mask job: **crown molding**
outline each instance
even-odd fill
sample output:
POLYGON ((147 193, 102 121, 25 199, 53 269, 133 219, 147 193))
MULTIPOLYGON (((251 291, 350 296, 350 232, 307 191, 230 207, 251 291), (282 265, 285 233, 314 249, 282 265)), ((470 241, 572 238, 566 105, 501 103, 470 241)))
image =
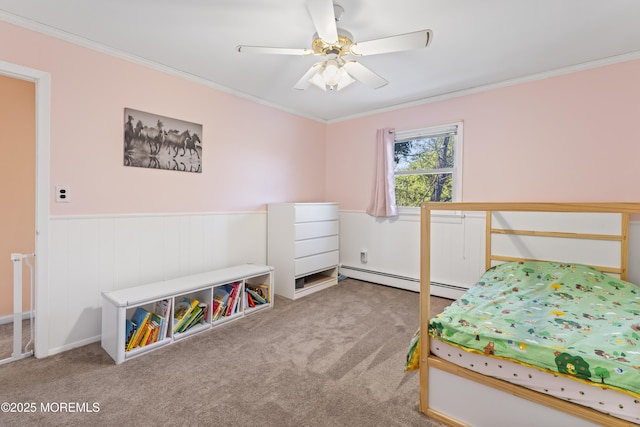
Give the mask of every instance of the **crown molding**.
POLYGON ((35 21, 5 12, 0 9, 0 20, 58 39, 139 65, 201 85, 244 99, 291 114, 326 124, 326 120, 315 116, 306 114, 283 107, 265 100, 231 88, 184 71, 160 64, 154 61, 118 50, 70 33, 57 29, 35 21))
POLYGON ((629 53, 574 65, 557 69, 493 83, 456 91, 399 104, 390 107, 373 110, 363 113, 326 121, 329 124, 351 120, 379 114, 413 107, 422 105, 480 93, 507 87, 536 81, 606 66, 640 59, 640 51, 629 53))
POLYGON ((287 113, 325 124, 332 124, 403 109, 475 94, 507 87, 536 81, 634 60, 640 59, 640 51, 610 57, 534 74, 451 92, 402 103, 389 107, 371 110, 362 113, 329 120, 296 111, 200 77, 168 66, 97 43, 85 38, 15 15, 0 10, 0 20, 93 50, 180 78, 287 113))

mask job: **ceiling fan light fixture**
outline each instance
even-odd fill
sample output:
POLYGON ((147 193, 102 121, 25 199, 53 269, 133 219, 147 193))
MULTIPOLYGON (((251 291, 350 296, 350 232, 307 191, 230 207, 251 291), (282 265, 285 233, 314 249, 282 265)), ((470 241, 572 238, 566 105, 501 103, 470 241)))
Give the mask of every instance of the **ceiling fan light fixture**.
POLYGON ((340 90, 346 87, 355 82, 355 79, 350 76, 345 70, 343 66, 340 69, 341 75, 340 79, 337 85, 337 90, 340 90))
POLYGON ((329 59, 323 63, 321 68, 314 74, 310 77, 308 81, 324 91, 330 90, 331 91, 338 91, 352 84, 355 80, 345 69, 341 61, 334 59, 329 59))
POLYGON ((323 79, 322 76, 322 68, 321 70, 313 75, 309 80, 309 82, 324 91, 326 91, 326 84, 323 79))
POLYGON ((340 75, 339 71, 341 68, 337 61, 333 59, 330 59, 325 62, 324 68, 322 72, 322 78, 326 85, 331 86, 336 86, 340 79, 340 75))

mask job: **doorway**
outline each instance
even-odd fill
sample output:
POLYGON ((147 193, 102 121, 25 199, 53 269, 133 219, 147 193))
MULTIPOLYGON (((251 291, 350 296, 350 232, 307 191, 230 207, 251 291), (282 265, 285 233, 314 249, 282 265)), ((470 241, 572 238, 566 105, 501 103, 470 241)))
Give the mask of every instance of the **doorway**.
POLYGON ((16 267, 20 269, 16 279, 21 275, 23 279, 21 288, 16 293, 14 287, 14 262, 11 254, 29 254, 35 252, 36 157, 35 148, 35 82, 0 75, 0 129, 3 129, 3 137, 0 141, 0 147, 6 160, 4 167, 0 168, 0 192, 3 196, 3 202, 0 206, 0 281, 0 360, 5 360, 27 352, 26 345, 32 340, 31 273, 20 259, 16 267), (22 344, 19 351, 14 347, 15 333, 22 335, 22 344), (14 311, 14 298, 22 294, 22 306, 14 311), (20 322, 22 327, 15 332, 14 327, 15 322, 20 322))
MULTIPOLYGON (((37 357, 46 357, 48 353, 48 309, 47 305, 48 295, 48 243, 49 199, 50 95, 50 73, 6 62, 0 60, 0 77, 5 81, 26 87, 30 94, 32 106, 27 115, 31 115, 29 129, 22 129, 27 135, 31 135, 31 146, 30 159, 15 162, 15 166, 9 166, 13 160, 5 156, 6 162, 1 170, 8 170, 12 167, 27 170, 25 163, 30 163, 31 170, 26 173, 31 175, 27 190, 30 206, 27 213, 30 217, 26 233, 21 232, 20 236, 30 233, 16 249, 9 249, 12 253, 25 250, 29 253, 28 243, 31 242, 31 253, 35 253, 34 285, 35 292, 33 296, 23 291, 23 297, 29 296, 34 302, 32 309, 35 314, 33 333, 33 354, 37 357)), ((15 192, 19 192, 24 197, 25 188, 19 182, 8 182, 15 186, 15 192)), ((10 209, 0 211, 1 222, 5 222, 5 216, 10 215, 10 209)), ((0 300, 10 299, 4 289, 0 287, 0 300)), ((30 271, 24 268, 25 283, 28 287, 30 271)), ((8 92, 1 90, 0 96, 7 99, 8 92)), ((5 151, 7 142, 6 137, 0 144, 5 151)), ((9 106, 19 101, 12 98, 8 100, 9 106)), ((13 123, 1 125, 4 130, 13 123)), ((5 182, 15 178, 6 178, 0 173, 5 182)), ((13 273, 11 272, 9 281, 13 284, 13 273)), ((5 265, 10 258, 0 260, 5 265)), ((4 316, 5 312, 0 312, 0 319, 4 316)), ((4 257, 4 252, 0 256, 4 257)))

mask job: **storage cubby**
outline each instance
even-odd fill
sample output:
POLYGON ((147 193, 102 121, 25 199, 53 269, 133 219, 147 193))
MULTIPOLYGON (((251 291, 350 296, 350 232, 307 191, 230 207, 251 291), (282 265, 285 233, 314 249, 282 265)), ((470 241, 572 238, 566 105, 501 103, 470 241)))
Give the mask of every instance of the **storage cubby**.
POLYGON ((254 277, 245 280, 244 289, 244 297, 243 302, 245 306, 245 312, 248 314, 270 307, 272 303, 273 295, 273 287, 269 285, 270 275, 262 275, 254 277))
POLYGON ((194 292, 186 293, 173 298, 172 329, 172 335, 175 339, 179 339, 201 331, 210 327, 211 325, 209 314, 212 298, 212 288, 207 288, 194 292))
POLYGON ((125 313, 125 351, 128 357, 132 357, 139 353, 146 352, 169 343, 171 340, 170 332, 171 318, 171 299, 161 299, 143 304, 127 307, 125 313), (149 329, 149 337, 145 338, 147 329, 147 325, 152 325, 152 329, 149 329), (143 324, 136 318, 142 313, 143 324), (166 311, 162 311, 162 307, 167 307, 166 311))
MULTIPOLYGON (((119 364, 181 339, 241 318, 247 315, 273 306, 273 267, 251 264, 242 265, 110 292, 103 292, 102 317, 102 334, 101 343, 106 352, 119 364), (223 314, 216 318, 213 309, 216 293, 223 290, 234 292, 223 302, 225 306, 223 314), (131 323, 136 323, 136 329, 142 333, 149 330, 147 338, 143 345, 131 345, 131 323), (248 292, 258 290, 267 297, 259 304, 249 304, 248 292), (162 310, 166 311, 163 321, 154 340, 155 325, 147 325, 156 313, 156 324, 162 310), (190 310, 186 310, 184 316, 194 316, 183 319, 189 325, 182 328, 179 322, 184 318, 177 314, 187 302, 191 302, 190 310)), ((145 339, 139 337, 136 343, 145 339)))
POLYGON ((338 272, 338 268, 334 267, 329 269, 307 275, 296 279, 295 292, 300 293, 306 292, 310 293, 315 286, 324 286, 328 284, 334 284, 337 282, 338 272))
POLYGON ((243 287, 243 283, 239 281, 216 286, 213 291, 213 300, 212 304, 213 312, 213 316, 212 320, 214 325, 218 325, 226 322, 243 315, 243 310, 244 306, 242 303, 243 287), (220 296, 225 296, 221 301, 219 298, 220 296))

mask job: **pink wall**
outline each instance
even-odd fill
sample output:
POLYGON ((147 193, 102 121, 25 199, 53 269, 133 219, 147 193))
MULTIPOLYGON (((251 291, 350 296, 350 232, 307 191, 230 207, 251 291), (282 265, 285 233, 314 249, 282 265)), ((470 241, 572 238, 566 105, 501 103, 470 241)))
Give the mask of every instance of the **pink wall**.
POLYGON ((640 158, 640 60, 618 64, 422 105, 332 124, 327 128, 327 157, 333 160, 327 164, 326 198, 338 201, 343 209, 364 211, 368 204, 373 181, 374 143, 377 128, 392 127, 400 130, 413 129, 462 120, 464 124, 463 201, 640 201, 640 170, 638 166, 640 158))
POLYGON ((266 202, 336 200, 343 209, 363 211, 367 206, 372 185, 373 145, 377 128, 411 129, 464 120, 463 200, 469 201, 534 201, 538 200, 637 201, 640 195, 634 184, 640 179, 637 114, 640 109, 640 60, 628 62, 327 125, 261 105, 229 94, 0 21, 0 39, 15 41, 0 44, 0 59, 52 73, 51 189, 62 184, 71 187, 71 204, 50 203, 52 215, 162 212, 263 211, 266 202), (123 109, 127 107, 203 124, 203 174, 123 167, 123 109))
POLYGON ((298 200, 324 200, 325 153, 324 148, 326 125, 252 102, 223 92, 0 21, 0 40, 12 40, 0 45, 0 58, 5 61, 51 73, 51 215, 128 213, 245 211, 264 210, 267 202, 298 200), (201 174, 128 167, 123 166, 123 135, 125 107, 203 124, 203 165, 201 174), (54 203, 53 190, 56 185, 70 186, 70 204, 54 203))

